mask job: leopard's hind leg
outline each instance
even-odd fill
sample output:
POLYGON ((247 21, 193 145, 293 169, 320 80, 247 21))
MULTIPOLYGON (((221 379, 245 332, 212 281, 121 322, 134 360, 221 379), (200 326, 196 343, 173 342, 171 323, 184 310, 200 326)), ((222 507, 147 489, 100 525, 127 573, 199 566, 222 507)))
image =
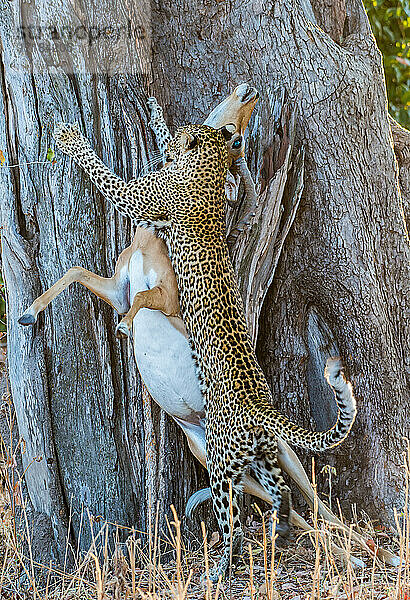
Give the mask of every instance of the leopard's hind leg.
POLYGON ((209 439, 207 441, 207 446, 212 448, 207 460, 207 466, 209 471, 213 506, 219 527, 223 535, 224 553, 218 565, 210 574, 211 581, 217 582, 220 576, 224 576, 237 561, 242 552, 243 534, 240 521, 240 513, 238 501, 243 489, 243 480, 249 464, 255 459, 251 438, 249 446, 242 438, 240 447, 235 450, 235 454, 231 455, 226 448, 220 448, 218 452, 215 444, 211 446, 209 439))
POLYGON ((271 531, 272 533, 272 525, 275 512, 277 521, 275 530, 281 538, 286 538, 290 532, 290 515, 292 507, 291 494, 290 488, 286 485, 278 462, 277 453, 277 442, 263 433, 257 434, 257 455, 251 465, 252 470, 262 486, 266 489, 272 500, 272 510, 271 531))

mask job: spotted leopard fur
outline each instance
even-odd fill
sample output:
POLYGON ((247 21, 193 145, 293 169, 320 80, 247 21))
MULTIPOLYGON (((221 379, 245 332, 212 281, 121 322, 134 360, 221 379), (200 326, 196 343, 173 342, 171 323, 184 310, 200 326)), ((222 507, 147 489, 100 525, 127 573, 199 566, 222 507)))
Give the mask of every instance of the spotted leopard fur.
POLYGON ((250 466, 272 498, 273 509, 279 516, 278 532, 287 533, 291 503, 290 491, 284 482, 277 460, 277 435, 292 444, 315 450, 324 450, 340 443, 347 435, 355 418, 356 410, 351 386, 344 378, 338 361, 328 361, 326 377, 335 394, 339 412, 338 420, 332 428, 323 432, 308 431, 293 423, 273 408, 271 391, 256 358, 248 333, 243 305, 229 257, 224 232, 224 186, 227 168, 226 130, 218 131, 206 126, 190 125, 179 131, 170 146, 174 159, 169 167, 127 183, 113 174, 96 155, 76 125, 62 125, 54 132, 58 147, 76 161, 87 173, 98 188, 120 212, 132 218, 136 224, 157 228, 167 244, 178 284, 182 317, 187 328, 206 400, 206 429, 207 461, 214 509, 224 537, 224 553, 217 569, 211 574, 214 581, 228 570, 232 556, 241 553, 242 539, 238 503, 245 471, 250 466), (230 496, 232 509, 232 528, 230 510, 230 496))
POLYGON ((149 124, 150 128, 154 131, 158 148, 165 162, 167 159, 168 144, 173 140, 163 115, 163 109, 158 103, 155 97, 151 97, 146 101, 150 110, 150 116, 151 116, 149 124))

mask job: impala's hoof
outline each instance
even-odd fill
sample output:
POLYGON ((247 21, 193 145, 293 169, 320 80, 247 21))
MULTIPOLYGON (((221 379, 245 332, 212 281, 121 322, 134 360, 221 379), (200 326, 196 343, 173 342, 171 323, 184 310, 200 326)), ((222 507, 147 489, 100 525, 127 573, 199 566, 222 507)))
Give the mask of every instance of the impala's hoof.
POLYGON ((25 326, 34 325, 36 322, 36 317, 29 313, 25 313, 18 319, 18 323, 25 326))
POLYGON ((273 533, 273 520, 272 516, 269 520, 269 534, 271 538, 274 533, 281 539, 282 543, 289 538, 291 533, 291 527, 288 521, 284 518, 276 522, 275 531, 273 533))
POLYGON ((116 330, 116 336, 118 339, 122 339, 126 338, 131 337, 131 333, 129 328, 127 324, 123 322, 121 322, 117 325, 116 330))

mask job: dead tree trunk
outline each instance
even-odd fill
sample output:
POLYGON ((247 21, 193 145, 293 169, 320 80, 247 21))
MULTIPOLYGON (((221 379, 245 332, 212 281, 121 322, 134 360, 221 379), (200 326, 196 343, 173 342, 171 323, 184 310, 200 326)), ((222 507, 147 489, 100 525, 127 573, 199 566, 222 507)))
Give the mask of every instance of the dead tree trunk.
MULTIPOLYGON (((77 120, 103 160, 126 179, 138 174, 154 147, 147 128, 146 95, 156 94, 171 125, 202 120, 213 105, 241 81, 252 81, 262 94, 250 129, 249 160, 259 184, 261 203, 273 201, 270 191, 276 171, 284 165, 288 134, 286 119, 281 121, 285 95, 296 115, 293 161, 303 145, 305 157, 304 195, 281 253, 267 253, 272 269, 280 259, 269 291, 249 280, 250 266, 240 275, 243 292, 252 284, 259 297, 249 305, 251 323, 266 298, 259 322, 258 353, 281 410, 306 426, 327 427, 335 415, 322 376, 326 356, 337 353, 345 357, 359 400, 359 417, 349 442, 333 454, 339 471, 337 491, 344 502, 356 501, 370 513, 390 517, 393 505, 400 505, 402 435, 407 434, 409 339, 406 317, 409 255, 398 192, 398 172, 391 141, 380 57, 359 0, 348 0, 330 11, 318 0, 279 0, 271 4, 252 0, 238 5, 187 0, 132 4, 124 0, 75 3, 62 0, 52 6, 44 0, 29 4, 19 1, 5 5, 1 18, 2 147, 8 163, 21 166, 2 170, 3 269, 8 291, 8 335, 10 376, 20 431, 27 445, 25 464, 42 455, 27 471, 27 485, 34 507, 50 518, 61 551, 72 505, 71 541, 78 539, 82 506, 110 520, 145 530, 151 487, 158 491, 163 508, 174 502, 180 512, 188 491, 197 487, 201 475, 175 425, 142 402, 141 387, 126 346, 116 343, 112 311, 79 287, 63 294, 46 312, 34 330, 19 328, 16 322, 24 307, 75 263, 106 276, 112 273, 114 261, 129 239, 129 228, 74 166, 60 156, 55 164, 25 165, 44 158, 51 143, 54 122, 77 120), (67 29, 76 33, 67 40, 67 29)), ((283 218, 288 224, 296 183, 284 187, 283 218)), ((270 286, 269 264, 262 260, 265 285, 270 286)), ((244 256, 243 248, 237 246, 233 256, 244 256)), ((86 547, 91 538, 84 532, 81 539, 86 547)), ((247 233, 237 243, 252 243, 247 233)))

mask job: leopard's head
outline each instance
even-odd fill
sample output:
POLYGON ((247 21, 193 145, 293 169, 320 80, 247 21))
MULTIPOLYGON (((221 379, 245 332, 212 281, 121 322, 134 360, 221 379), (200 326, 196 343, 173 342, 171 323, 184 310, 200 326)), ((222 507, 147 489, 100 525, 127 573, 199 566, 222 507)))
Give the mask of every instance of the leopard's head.
POLYGON ((235 133, 235 126, 230 124, 217 129, 204 125, 189 125, 179 129, 169 146, 169 157, 172 161, 168 168, 172 172, 174 181, 183 188, 187 193, 175 200, 174 207, 182 209, 180 214, 189 215, 194 219, 206 219, 214 217, 222 220, 225 199, 224 195, 226 176, 228 165, 228 154, 227 143, 235 133))
POLYGON ((235 125, 228 124, 217 130, 211 127, 203 125, 190 125, 178 129, 174 138, 170 143, 168 150, 173 169, 181 173, 185 181, 204 187, 211 185, 215 188, 225 181, 228 159, 227 143, 235 133, 235 125))

